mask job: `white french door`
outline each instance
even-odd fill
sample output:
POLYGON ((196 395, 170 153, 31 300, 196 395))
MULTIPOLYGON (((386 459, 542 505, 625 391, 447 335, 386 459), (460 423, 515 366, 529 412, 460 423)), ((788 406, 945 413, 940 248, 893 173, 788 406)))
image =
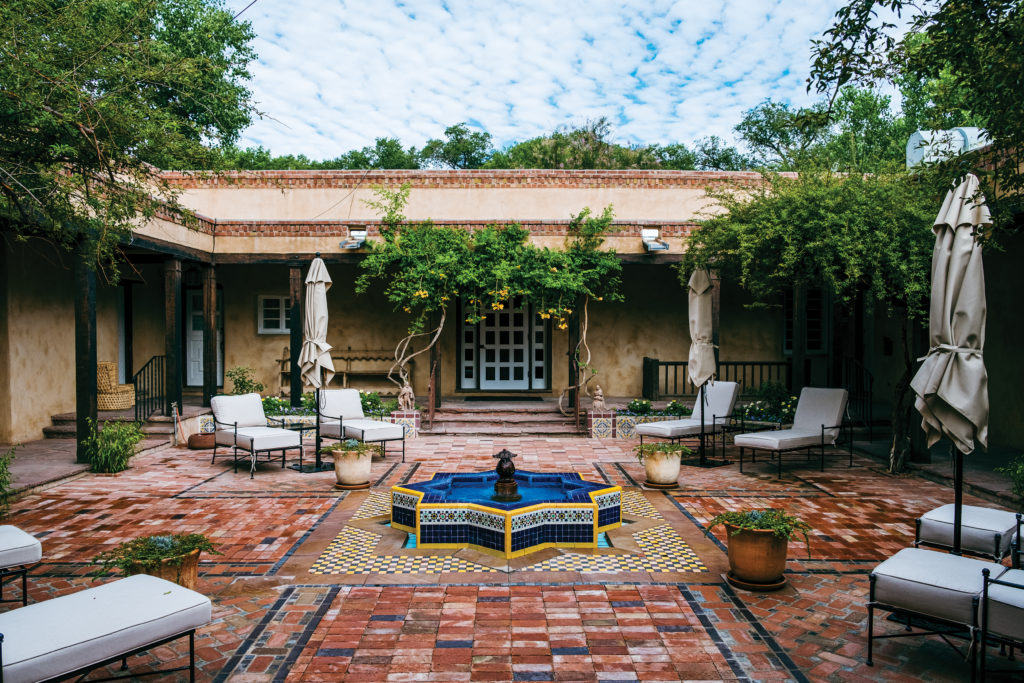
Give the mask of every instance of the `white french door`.
POLYGON ((529 305, 513 300, 504 310, 489 312, 485 319, 477 325, 462 324, 460 364, 460 388, 490 391, 510 391, 548 388, 547 372, 548 360, 547 325, 531 312, 529 305))
MULTIPOLYGON (((187 322, 186 343, 186 386, 202 386, 204 374, 203 369, 203 344, 204 334, 203 295, 202 290, 186 290, 186 318, 187 322)), ((223 386, 223 322, 222 297, 218 291, 216 320, 217 328, 217 382, 218 386, 223 386)))

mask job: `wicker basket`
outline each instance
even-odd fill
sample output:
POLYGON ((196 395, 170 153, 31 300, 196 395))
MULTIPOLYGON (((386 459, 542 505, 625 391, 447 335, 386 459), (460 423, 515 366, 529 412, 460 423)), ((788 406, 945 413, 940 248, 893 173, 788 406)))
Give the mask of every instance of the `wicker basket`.
POLYGON ((116 363, 101 360, 97 365, 97 409, 103 411, 113 411, 131 409, 135 404, 135 389, 133 384, 117 384, 117 367, 116 363))

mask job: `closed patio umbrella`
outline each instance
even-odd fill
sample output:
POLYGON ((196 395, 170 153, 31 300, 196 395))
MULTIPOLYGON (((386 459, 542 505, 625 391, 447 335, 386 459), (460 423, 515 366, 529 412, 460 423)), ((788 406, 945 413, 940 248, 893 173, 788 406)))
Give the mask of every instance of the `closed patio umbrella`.
POLYGON ((986 370, 983 359, 986 312, 986 299, 981 247, 976 236, 991 224, 990 212, 979 192, 979 180, 973 175, 968 175, 956 188, 948 192, 933 227, 936 237, 932 264, 929 326, 930 348, 911 384, 916 396, 915 405, 922 416, 922 424, 929 448, 943 437, 950 439, 953 448, 955 509, 953 546, 955 554, 960 552, 962 519, 963 455, 975 451, 975 440, 986 449, 989 412, 986 370))
POLYGON ((317 256, 312 262, 305 280, 306 288, 303 327, 303 342, 299 358, 300 367, 303 378, 316 389, 329 383, 334 375, 334 368, 330 353, 331 347, 326 340, 328 325, 328 313, 326 293, 333 283, 322 259, 317 256))
MULTIPOLYGON (((700 268, 694 271, 689 280, 688 287, 689 329, 691 340, 687 366, 687 371, 693 385, 703 388, 716 374, 716 368, 713 339, 712 282, 707 269, 700 268)), ((701 406, 700 466, 706 466, 705 452, 704 422, 706 402, 705 391, 701 390, 700 394, 705 404, 701 406)))

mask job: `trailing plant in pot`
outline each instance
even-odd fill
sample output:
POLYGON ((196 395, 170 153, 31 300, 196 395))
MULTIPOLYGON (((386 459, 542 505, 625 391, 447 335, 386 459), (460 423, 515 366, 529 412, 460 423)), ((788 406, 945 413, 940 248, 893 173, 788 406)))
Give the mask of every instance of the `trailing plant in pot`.
POLYGON ((653 442, 635 446, 635 451, 638 461, 644 465, 646 476, 645 484, 655 488, 676 488, 679 475, 682 457, 693 454, 692 450, 681 443, 661 442, 653 442))
POLYGON ((195 589, 197 579, 199 555, 204 551, 216 555, 222 555, 205 535, 198 533, 191 534, 153 535, 129 540, 94 557, 92 562, 100 566, 92 573, 94 579, 107 575, 113 569, 119 569, 125 576, 144 573, 171 581, 186 588, 195 589))
POLYGON ((801 534, 808 546, 808 558, 810 554, 808 531, 812 530, 808 523, 779 509, 755 509, 749 510, 724 512, 714 517, 708 524, 704 535, 708 535, 716 526, 723 525, 726 529, 730 570, 726 578, 730 584, 747 590, 766 591, 781 589, 787 582, 783 574, 787 558, 788 541, 801 534))
POLYGON ((373 455, 379 447, 352 439, 347 439, 338 443, 321 448, 321 453, 332 455, 337 482, 335 488, 345 490, 361 489, 370 488, 369 480, 373 455))

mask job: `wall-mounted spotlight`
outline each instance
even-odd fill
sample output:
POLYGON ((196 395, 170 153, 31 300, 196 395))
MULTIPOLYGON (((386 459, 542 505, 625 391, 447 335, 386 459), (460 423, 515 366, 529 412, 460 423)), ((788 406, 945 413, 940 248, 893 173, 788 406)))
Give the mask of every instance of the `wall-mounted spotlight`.
POLYGON ((339 244, 340 248, 344 250, 353 250, 361 248, 364 244, 366 240, 368 232, 367 230, 355 230, 350 228, 347 239, 343 241, 339 244))
POLYGON ((669 244, 660 238, 660 230, 655 227, 650 229, 641 229, 641 236, 644 248, 647 252, 667 251, 669 248, 669 244))

